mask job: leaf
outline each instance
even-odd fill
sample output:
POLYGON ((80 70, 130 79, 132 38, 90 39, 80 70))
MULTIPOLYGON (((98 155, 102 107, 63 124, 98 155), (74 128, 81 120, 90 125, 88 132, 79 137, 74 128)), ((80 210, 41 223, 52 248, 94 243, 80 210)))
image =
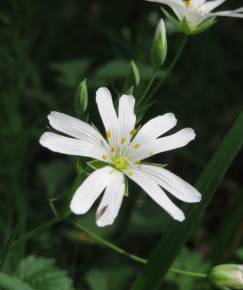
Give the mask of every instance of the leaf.
POLYGON ((88 283, 91 290, 109 290, 107 283, 106 277, 104 277, 104 274, 98 269, 91 269, 85 276, 86 281, 87 279, 87 283, 88 283))
POLYGON ((3 273, 0 273, 0 285, 2 290, 36 290, 27 285, 20 280, 16 278, 3 273))
POLYGON ((214 239, 210 253, 210 259, 216 264, 228 258, 234 251, 234 248, 238 245, 235 245, 235 241, 237 236, 239 232, 241 232, 243 217, 243 195, 241 191, 240 193, 240 197, 234 207, 232 213, 228 216, 226 216, 224 223, 223 223, 214 239))
POLYGON ((113 254, 106 254, 104 258, 96 261, 96 266, 87 273, 86 272, 85 278, 88 283, 91 290, 111 290, 130 289, 126 287, 130 278, 131 278, 133 274, 133 270, 131 266, 127 265, 127 261, 123 258, 118 256, 114 256, 113 254))
POLYGON ((163 281, 165 275, 184 244, 188 239, 198 224, 205 210, 222 180, 227 170, 242 146, 243 140, 243 113, 242 113, 224 139, 222 143, 201 175, 196 185, 198 189, 202 194, 202 201, 195 205, 188 205, 185 207, 186 219, 182 224, 175 221, 171 220, 165 233, 157 244, 149 257, 147 264, 138 276, 131 290, 143 290, 147 289, 154 290, 159 288, 163 281))
POLYGON ((56 63, 54 62, 49 65, 50 68, 60 73, 60 77, 58 78, 58 82, 63 85, 71 87, 78 85, 78 82, 83 78, 85 73, 89 67, 91 63, 91 60, 83 59, 76 59, 78 60, 74 60, 63 62, 58 62, 56 63))
POLYGON ((21 279, 22 281, 30 286, 36 290, 73 290, 72 284, 72 280, 67 276, 67 272, 59 269, 55 265, 54 260, 46 258, 41 257, 29 256, 21 261, 17 269, 16 274, 17 278, 21 279))

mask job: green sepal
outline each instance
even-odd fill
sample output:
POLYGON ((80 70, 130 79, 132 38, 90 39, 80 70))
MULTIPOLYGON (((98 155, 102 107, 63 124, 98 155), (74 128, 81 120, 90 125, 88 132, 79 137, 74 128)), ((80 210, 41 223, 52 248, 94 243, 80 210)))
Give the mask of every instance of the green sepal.
POLYGON ((205 31, 215 24, 216 22, 216 18, 213 17, 206 20, 197 26, 195 27, 191 27, 188 22, 186 18, 184 17, 181 21, 177 19, 169 13, 163 8, 161 8, 163 12, 171 23, 181 32, 187 35, 193 35, 198 34, 205 31))
POLYGON ((75 95, 74 107, 76 115, 79 117, 83 117, 87 109, 88 103, 88 96, 87 81, 85 78, 79 85, 75 95))
POLYGON ((129 65, 128 74, 125 82, 123 86, 122 92, 129 95, 133 93, 133 89, 139 85, 140 81, 140 75, 139 70, 135 62, 132 60, 129 65))
POLYGON ((209 19, 200 24, 194 32, 191 33, 193 34, 198 34, 207 30, 211 27, 217 22, 216 18, 209 18, 209 19))
POLYGON ((132 86, 124 93, 127 95, 132 95, 133 94, 134 86, 132 86))
POLYGON ((125 189, 124 194, 127 198, 129 196, 128 185, 128 181, 126 177, 124 176, 125 189))
POLYGON ((87 161, 87 165, 91 168, 95 170, 100 169, 106 166, 107 166, 109 165, 105 162, 97 160, 93 160, 88 162, 87 161))
POLYGON ((130 76, 132 81, 132 85, 137 86, 139 85, 140 81, 140 74, 137 66, 135 62, 132 60, 130 63, 130 76))
POLYGON ((147 165, 156 166, 157 167, 164 168, 168 166, 168 164, 162 164, 154 163, 144 162, 141 164, 147 165))

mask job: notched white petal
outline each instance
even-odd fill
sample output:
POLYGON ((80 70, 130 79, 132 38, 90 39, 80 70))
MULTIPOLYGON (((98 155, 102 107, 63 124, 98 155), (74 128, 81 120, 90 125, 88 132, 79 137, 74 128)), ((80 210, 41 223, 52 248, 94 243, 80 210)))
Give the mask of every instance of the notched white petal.
POLYGON ((101 142, 106 143, 106 142, 102 135, 95 129, 90 125, 78 119, 68 115, 54 111, 53 111, 48 115, 48 119, 51 126, 56 130, 72 137, 82 140, 90 142, 96 144, 100 144, 101 142))
POLYGON ((131 179, 141 187, 151 198, 167 212, 176 220, 177 220, 181 222, 185 219, 185 216, 183 212, 169 199, 165 193, 148 174, 145 173, 138 169, 133 168, 131 172, 133 173, 131 175, 127 174, 130 179, 131 179))
POLYGON ((110 167, 108 166, 101 169, 96 170, 88 176, 76 191, 71 201, 70 206, 71 211, 76 214, 83 214, 87 212, 91 207, 96 200, 101 194, 105 188, 109 185, 112 180, 113 176, 113 172, 114 170, 110 167))
POLYGON ((78 156, 88 157, 100 160, 103 160, 102 157, 106 152, 106 148, 102 145, 98 145, 77 139, 63 136, 55 133, 50 132, 46 132, 41 136, 39 141, 42 146, 47 148, 52 151, 59 153, 71 155, 78 156))
POLYGON ((119 212, 122 202, 124 195, 125 189, 125 185, 124 178, 123 174, 115 170, 114 169, 112 181, 111 182, 107 187, 97 210, 96 217, 96 222, 99 227, 102 227, 113 224, 113 223, 119 212))
POLYGON ((140 166, 140 170, 141 170, 149 175, 154 181, 168 192, 170 193, 180 200, 185 201, 183 202, 193 203, 200 202, 201 200, 201 195, 196 188, 191 185, 182 179, 178 176, 166 169, 157 166, 142 164, 140 166))

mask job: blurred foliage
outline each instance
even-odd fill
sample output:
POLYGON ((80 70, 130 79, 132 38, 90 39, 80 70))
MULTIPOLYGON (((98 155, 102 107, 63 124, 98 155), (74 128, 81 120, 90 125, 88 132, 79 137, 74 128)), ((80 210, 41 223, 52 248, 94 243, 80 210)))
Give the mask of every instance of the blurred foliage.
MULTIPOLYGON (((158 21, 162 14, 157 5, 139 1, 83 1, 73 0, 35 1, 1 0, 0 7, 0 137, 0 187, 1 197, 0 204, 1 270, 9 275, 17 272, 19 263, 30 262, 29 255, 54 258, 60 268, 67 270, 74 281, 74 288, 82 290, 99 290, 128 289, 140 269, 140 266, 102 248, 85 234, 72 228, 68 220, 57 224, 12 248, 12 241, 45 222, 65 209, 67 196, 75 179, 76 159, 52 153, 40 147, 38 138, 48 125, 46 116, 52 109, 74 115, 74 98, 78 85, 83 79, 87 79, 89 94, 89 120, 97 126, 101 124, 94 101, 95 91, 98 86, 109 86, 115 95, 120 95, 128 73, 130 61, 135 60, 140 74, 140 85, 134 89, 135 96, 140 97, 152 72, 150 61, 150 44, 158 21)), ((194 182, 241 111, 243 86, 242 80, 243 46, 242 21, 234 19, 219 19, 216 25, 208 31, 190 39, 175 69, 147 108, 143 123, 152 116, 172 111, 178 116, 180 126, 192 126, 197 133, 196 141, 188 147, 155 158, 155 162, 168 163, 168 168, 190 182, 194 182)), ((242 155, 240 154, 231 167, 203 219, 202 223, 176 260, 175 265, 190 270, 205 271, 216 262, 242 261, 243 232, 242 213, 242 155)), ((129 184, 130 190, 118 219, 112 227, 99 230, 94 223, 94 211, 78 220, 102 236, 110 239, 122 247, 146 258, 168 224, 168 216, 133 184, 129 184)), ((169 274, 166 283, 161 289, 207 289, 208 285, 201 281, 169 274)), ((182 37, 169 27, 167 66, 175 54, 182 37)), ((43 258, 36 258, 50 273, 54 265, 43 258)), ((225 8, 237 7, 243 4, 239 0, 225 2, 225 8)), ((63 285, 71 288, 71 283, 65 275, 63 285)), ((34 270, 35 265, 28 267, 34 270)))

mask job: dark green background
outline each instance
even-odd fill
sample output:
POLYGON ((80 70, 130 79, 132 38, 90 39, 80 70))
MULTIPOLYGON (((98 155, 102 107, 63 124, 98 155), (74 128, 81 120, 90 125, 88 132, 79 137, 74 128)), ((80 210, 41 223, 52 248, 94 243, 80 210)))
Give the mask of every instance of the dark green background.
MULTIPOLYGON (((53 217, 50 200, 56 200, 54 204, 58 211, 63 211, 66 205, 66 197, 76 177, 74 159, 47 151, 39 145, 38 138, 47 128, 47 113, 54 110, 74 115, 73 105, 75 92, 80 81, 87 77, 89 92, 89 121, 100 125, 94 98, 97 87, 107 85, 116 94, 121 88, 126 75, 126 63, 133 59, 141 68, 141 85, 134 95, 138 98, 148 81, 150 60, 149 55, 150 44, 157 22, 162 15, 158 5, 143 1, 63 1, 37 1, 1 0, 0 9, 0 175, 0 235, 5 241, 16 225, 20 226, 18 237, 53 217), (106 67, 110 61, 117 63, 112 67, 106 67)), ((178 118, 178 127, 192 126, 197 134, 196 140, 186 148, 155 157, 154 161, 168 163, 168 168, 190 182, 194 182, 241 111, 243 86, 243 19, 220 18, 214 27, 199 35, 190 38, 175 69, 154 98, 156 102, 145 114, 144 121, 158 114, 174 112, 178 118)), ((98 280, 97 275, 106 281, 108 289, 128 289, 140 267, 136 264, 93 245, 87 236, 79 233, 70 225, 69 221, 65 221, 11 250, 4 267, 11 272, 19 260, 30 254, 55 258, 60 266, 69 271, 77 289, 98 289, 89 281, 98 280)), ((182 254, 180 262, 183 269, 187 259, 195 254, 209 263, 232 261, 236 251, 242 244, 243 191, 242 186, 242 153, 235 161, 204 217, 201 225, 182 254)), ((144 257, 151 251, 167 222, 168 216, 135 187, 131 185, 130 195, 126 200, 118 220, 111 228, 98 230, 99 234, 112 240, 128 250, 144 257)), ((168 34, 168 56, 165 66, 172 60, 183 36, 177 32, 168 34)), ((82 223, 96 230, 93 213, 80 219, 82 223)), ((236 8, 242 5, 242 1, 227 1, 223 8, 236 8)), ((196 289, 186 285, 187 290, 196 289)), ((180 283, 173 277, 174 284, 180 283)), ((189 268, 196 265, 192 263, 189 268)))

